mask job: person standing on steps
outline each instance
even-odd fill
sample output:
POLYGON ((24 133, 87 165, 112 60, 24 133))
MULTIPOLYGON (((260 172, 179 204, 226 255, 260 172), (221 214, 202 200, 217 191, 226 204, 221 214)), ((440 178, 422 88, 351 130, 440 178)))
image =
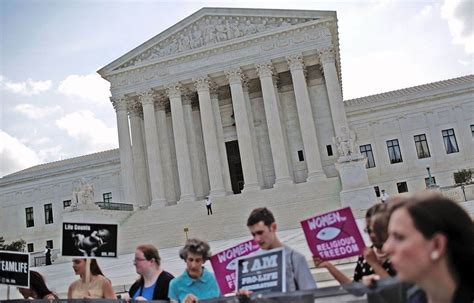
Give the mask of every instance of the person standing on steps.
POLYGON ((208 197, 207 195, 206 200, 206 205, 207 211, 207 215, 211 215, 213 214, 212 211, 212 201, 209 195, 208 197))
POLYGON ((48 265, 52 265, 51 253, 51 249, 50 249, 47 244, 45 247, 45 263, 46 267, 48 265))

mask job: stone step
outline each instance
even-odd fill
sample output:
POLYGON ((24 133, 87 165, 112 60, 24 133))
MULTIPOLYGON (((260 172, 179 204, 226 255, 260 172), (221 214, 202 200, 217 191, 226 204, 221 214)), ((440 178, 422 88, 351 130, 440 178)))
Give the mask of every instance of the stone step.
POLYGON ((188 236, 201 238, 211 241, 248 236, 248 230, 245 223, 247 216, 253 208, 265 206, 269 207, 275 215, 279 229, 287 229, 300 228, 299 222, 304 219, 339 207, 339 182, 337 178, 333 178, 312 184, 305 183, 290 185, 273 189, 268 189, 255 192, 216 198, 214 199, 212 216, 207 216, 204 200, 170 206, 163 208, 152 208, 137 212, 124 221, 120 228, 119 235, 119 249, 121 253, 132 252, 137 245, 143 243, 150 243, 162 248, 182 245, 185 240, 184 227, 189 229, 188 236))

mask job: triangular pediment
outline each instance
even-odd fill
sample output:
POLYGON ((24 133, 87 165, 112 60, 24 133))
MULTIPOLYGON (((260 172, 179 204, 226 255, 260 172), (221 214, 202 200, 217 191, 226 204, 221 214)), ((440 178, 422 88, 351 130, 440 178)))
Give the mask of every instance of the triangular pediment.
POLYGON ((336 17, 335 12, 327 11, 289 10, 257 9, 222 8, 204 8, 181 21, 100 70, 99 73, 104 76, 110 72, 134 66, 149 61, 154 61, 192 51, 225 43, 232 40, 244 38, 297 25, 303 23, 330 17, 336 17))

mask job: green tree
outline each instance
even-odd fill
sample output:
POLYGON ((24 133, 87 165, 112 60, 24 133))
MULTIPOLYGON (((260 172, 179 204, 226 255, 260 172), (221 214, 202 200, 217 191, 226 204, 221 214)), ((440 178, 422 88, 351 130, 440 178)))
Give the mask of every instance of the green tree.
POLYGON ((5 243, 5 241, 3 237, 0 237, 0 250, 13 251, 17 251, 22 252, 25 250, 26 242, 26 241, 22 239, 9 243, 5 243))
POLYGON ((453 177, 454 175, 454 180, 456 184, 465 184, 471 182, 472 178, 472 170, 470 169, 463 169, 457 172, 454 172, 453 177))

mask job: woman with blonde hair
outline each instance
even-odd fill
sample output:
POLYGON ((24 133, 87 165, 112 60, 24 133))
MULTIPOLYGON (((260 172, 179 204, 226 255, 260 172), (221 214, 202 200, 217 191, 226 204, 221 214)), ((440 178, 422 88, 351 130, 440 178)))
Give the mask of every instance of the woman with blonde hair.
POLYGON ((68 293, 68 299, 116 299, 116 295, 112 287, 110 280, 105 277, 100 268, 96 260, 96 259, 82 259, 73 259, 73 267, 75 274, 80 276, 80 279, 75 281, 69 286, 68 293))

